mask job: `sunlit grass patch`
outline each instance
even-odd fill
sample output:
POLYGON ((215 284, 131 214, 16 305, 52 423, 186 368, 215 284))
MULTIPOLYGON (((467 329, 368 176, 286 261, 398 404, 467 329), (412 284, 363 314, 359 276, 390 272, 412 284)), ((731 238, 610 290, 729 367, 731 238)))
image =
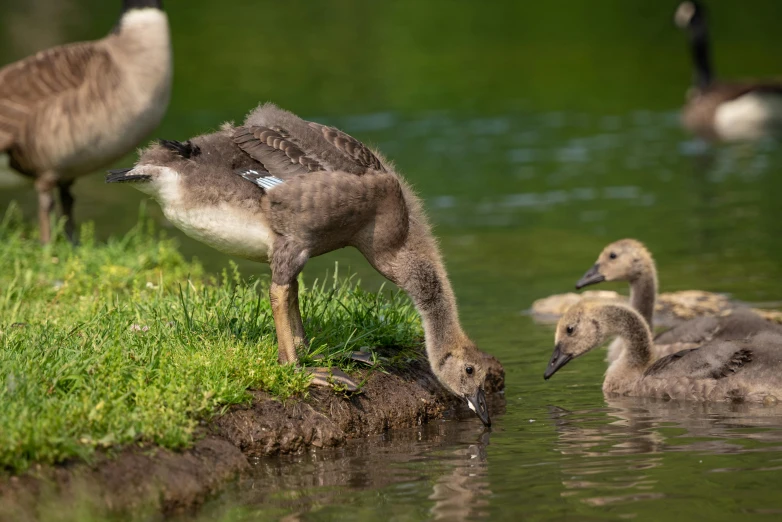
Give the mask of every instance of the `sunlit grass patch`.
MULTIPOLYGON (((89 223, 81 228, 81 244, 75 247, 60 239, 43 248, 15 208, 9 209, 0 226, 0 467, 17 473, 33 462, 55 463, 71 457, 87 458, 96 448, 145 441, 176 449, 190 445, 196 425, 229 405, 249 401, 248 388, 262 389, 282 399, 307 392, 309 377, 277 362, 276 342, 266 280, 244 282, 233 264, 216 276, 207 275, 197 261, 185 261, 171 239, 164 238, 144 217, 127 235, 100 244, 94 241, 89 223)), ((301 300, 305 326, 311 338, 311 354, 323 354, 327 362, 350 368, 345 354, 364 346, 389 346, 411 348, 421 343, 420 322, 410 302, 400 293, 364 291, 353 278, 335 275, 308 287, 301 285, 301 300)), ((306 364, 325 364, 305 356, 306 364)))

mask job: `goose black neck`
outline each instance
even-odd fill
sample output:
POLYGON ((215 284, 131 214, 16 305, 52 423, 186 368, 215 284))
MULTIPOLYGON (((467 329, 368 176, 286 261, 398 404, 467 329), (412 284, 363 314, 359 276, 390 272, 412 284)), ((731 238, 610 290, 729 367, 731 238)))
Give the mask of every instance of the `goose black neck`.
POLYGON ((123 0, 123 13, 124 13, 132 9, 153 8, 159 9, 163 10, 162 0, 123 0))
POLYGON ((694 66, 694 82, 696 87, 703 89, 709 86, 713 79, 713 73, 711 63, 710 50, 707 25, 704 17, 701 15, 698 20, 694 20, 689 30, 693 62, 694 66))

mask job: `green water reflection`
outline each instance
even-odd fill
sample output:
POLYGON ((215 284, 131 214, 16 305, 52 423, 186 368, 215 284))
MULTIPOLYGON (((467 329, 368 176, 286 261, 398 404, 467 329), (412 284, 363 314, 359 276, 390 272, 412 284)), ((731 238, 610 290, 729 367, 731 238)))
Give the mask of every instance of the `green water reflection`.
MULTIPOLYGON (((304 2, 167 0, 175 46, 175 83, 171 109, 155 136, 180 139, 216 128, 222 120, 238 120, 259 101, 272 100, 304 117, 336 125, 381 149, 422 193, 437 231, 459 299, 464 326, 481 347, 502 359, 507 371, 507 413, 498 417, 488 446, 476 422, 455 423, 445 438, 425 429, 412 435, 420 446, 392 446, 371 465, 388 473, 387 481, 300 482, 312 470, 283 461, 260 465, 289 469, 290 482, 257 479, 252 488, 267 488, 265 495, 231 494, 208 507, 209 516, 242 518, 246 506, 254 519, 293 513, 312 519, 385 517, 404 520, 438 516, 435 486, 474 451, 482 454, 478 485, 442 486, 473 491, 475 502, 461 505, 462 513, 473 518, 559 520, 572 516, 585 520, 623 517, 689 519, 698 514, 714 520, 782 513, 779 495, 782 425, 779 410, 730 411, 639 403, 606 403, 599 390, 604 364, 597 354, 569 367, 545 384, 541 376, 552 345, 552 331, 522 314, 537 297, 569 290, 607 242, 626 236, 642 238, 656 255, 663 290, 696 288, 725 292, 747 301, 775 301, 782 298, 779 201, 782 178, 782 150, 774 143, 711 148, 682 133, 676 117, 691 73, 684 40, 671 23, 676 1, 467 2, 462 0, 373 2, 360 1, 304 2), (287 494, 305 498, 299 504, 273 501, 287 494)), ((97 37, 113 24, 117 8, 105 0, 39 0, 27 3, 0 1, 0 62, 4 63, 56 42, 97 37)), ((717 73, 729 77, 776 75, 782 42, 777 36, 782 3, 772 0, 742 3, 710 1, 717 73)), ((99 235, 125 232, 135 221, 142 195, 126 187, 105 186, 99 173, 76 184, 77 219, 96 221, 99 235)), ((357 254, 341 251, 311 262, 306 277, 321 277, 337 260, 352 267, 367 285, 377 287, 382 281, 357 254)), ((225 257, 182 236, 182 249, 216 271, 226 265, 225 257)), ((361 464, 346 457, 323 455, 328 473, 361 473, 361 464)), ((34 216, 33 193, 19 188, 0 192, 0 208, 15 198, 34 216)), ((267 273, 268 268, 241 261, 245 273, 267 273)))

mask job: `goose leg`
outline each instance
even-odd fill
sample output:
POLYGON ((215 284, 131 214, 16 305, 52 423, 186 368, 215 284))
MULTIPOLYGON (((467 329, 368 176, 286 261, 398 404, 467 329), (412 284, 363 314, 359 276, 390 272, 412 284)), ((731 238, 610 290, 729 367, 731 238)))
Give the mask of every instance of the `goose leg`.
MULTIPOLYGON (((296 351, 297 345, 307 345, 298 302, 298 286, 297 277, 309 257, 306 249, 300 248, 293 242, 284 238, 280 238, 274 242, 273 256, 271 260, 272 282, 270 289, 270 298, 278 341, 278 359, 281 364, 298 363, 296 351)), ((357 391, 358 385, 338 368, 306 368, 313 376, 312 384, 323 386, 341 385, 349 391, 357 391)))
MULTIPOLYGON (((292 312, 292 284, 279 284, 272 282, 270 290, 270 297, 278 342, 278 359, 281 364, 294 364, 298 362, 298 357, 296 353, 296 338, 292 327, 295 315, 300 325, 300 314, 292 312)), ((356 391, 359 387, 353 380, 338 368, 317 367, 306 370, 313 375, 312 384, 329 387, 336 385, 341 385, 349 391, 356 391)), ((303 334, 299 339, 304 340, 303 334)))
POLYGON ((298 279, 294 279, 290 284, 289 299, 289 308, 292 334, 293 336, 293 342, 296 348, 307 348, 309 344, 304 328, 299 303, 299 288, 298 279))
POLYGON ((60 200, 62 208, 62 213, 66 220, 65 225, 65 233, 69 240, 73 243, 75 239, 75 225, 73 217, 73 206, 74 200, 71 191, 72 181, 62 182, 58 184, 59 188, 60 200))
POLYGON ((272 282, 270 289, 270 299, 277 337, 278 343, 278 360, 280 364, 295 364, 298 360, 291 326, 290 309, 290 284, 283 285, 272 282))
POLYGON ((56 183, 54 174, 46 173, 35 180, 35 187, 38 193, 38 212, 40 231, 40 240, 42 244, 48 244, 51 239, 51 222, 50 218, 51 214, 54 209, 54 202, 53 190, 56 183))
MULTIPOLYGON (((293 342, 296 349, 307 349, 309 344, 304 327, 300 310, 298 291, 299 289, 298 280, 296 279, 290 285, 289 297, 290 301, 289 306, 289 314, 291 322, 291 329, 293 337, 293 342)), ((371 352, 352 352, 350 358, 355 361, 363 363, 372 366, 374 362, 371 352)))

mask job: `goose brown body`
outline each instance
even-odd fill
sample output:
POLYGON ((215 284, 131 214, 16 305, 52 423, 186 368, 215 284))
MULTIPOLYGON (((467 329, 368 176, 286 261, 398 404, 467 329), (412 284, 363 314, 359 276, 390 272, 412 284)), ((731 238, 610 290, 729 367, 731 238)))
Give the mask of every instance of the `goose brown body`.
POLYGON ((34 179, 39 196, 39 214, 42 242, 50 240, 49 217, 54 205, 53 190, 58 187, 69 233, 73 232, 71 185, 75 179, 115 160, 132 150, 161 120, 167 107, 171 85, 171 50, 167 17, 159 7, 159 2, 151 0, 129 0, 116 30, 101 40, 71 44, 46 50, 0 69, 0 153, 8 153, 10 166, 23 175, 34 179))
POLYGON ((273 274, 270 294, 277 332, 280 363, 293 363, 298 360, 296 350, 307 345, 298 305, 297 277, 309 258, 344 247, 356 247, 377 270, 408 293, 422 316, 427 353, 434 374, 451 392, 466 399, 485 423, 489 422, 482 388, 486 374, 485 356, 461 329, 454 295, 435 240, 418 198, 388 162, 357 140, 336 129, 304 120, 269 103, 251 112, 242 126, 225 125, 215 133, 195 137, 185 143, 163 141, 143 151, 135 167, 108 175, 108 182, 135 182, 133 186, 157 198, 167 217, 186 233, 225 252, 269 263, 273 274))
POLYGON ((782 395, 782 336, 769 332, 760 333, 749 340, 733 341, 715 341, 696 348, 680 351, 653 362, 651 332, 642 316, 627 305, 585 300, 568 310, 558 324, 555 341, 556 346, 544 376, 548 378, 570 361, 597 347, 611 335, 618 335, 624 340, 622 353, 607 369, 603 385, 604 394, 684 400, 715 401, 776 402, 782 395))

